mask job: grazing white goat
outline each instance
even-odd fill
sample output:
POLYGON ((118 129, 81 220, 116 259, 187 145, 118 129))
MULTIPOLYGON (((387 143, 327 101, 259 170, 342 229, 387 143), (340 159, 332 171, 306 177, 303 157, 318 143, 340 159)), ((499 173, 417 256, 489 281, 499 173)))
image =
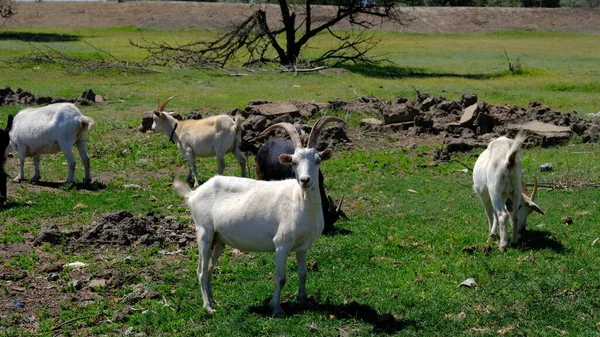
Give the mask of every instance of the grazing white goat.
POLYGON ((193 174, 195 187, 199 185, 199 178, 195 163, 195 157, 209 157, 216 156, 218 163, 218 174, 222 175, 225 168, 224 157, 226 153, 233 153, 240 165, 242 178, 246 176, 246 161, 239 147, 241 137, 243 117, 236 115, 235 120, 226 115, 220 115, 209 117, 199 120, 193 120, 179 121, 163 110, 174 96, 162 103, 158 99, 158 110, 154 111, 154 121, 152 127, 153 132, 161 133, 168 135, 170 140, 176 144, 178 149, 188 159, 189 171, 186 180, 190 182, 193 174))
POLYGON ((524 193, 525 189, 521 179, 522 169, 520 158, 521 147, 526 138, 523 133, 519 133, 513 141, 504 136, 492 141, 476 161, 473 172, 473 188, 483 204, 489 221, 490 236, 496 235, 499 224, 500 236, 500 249, 504 250, 508 246, 506 224, 508 220, 509 211, 512 216, 512 222, 513 228, 511 241, 514 245, 517 241, 517 234, 525 229, 527 217, 532 211, 544 214, 540 207, 533 202, 537 191, 537 178, 534 177, 535 185, 531 198, 524 193))
POLYGON ((25 157, 33 157, 35 169, 35 174, 30 181, 37 182, 41 178, 39 166, 40 155, 63 152, 68 164, 68 174, 67 183, 73 182, 75 167, 75 161, 73 153, 73 144, 77 148, 85 169, 84 183, 91 183, 90 161, 86 151, 86 134, 95 123, 92 119, 83 115, 76 106, 70 103, 57 103, 38 108, 30 108, 22 110, 14 117, 13 126, 10 132, 11 147, 16 150, 19 156, 20 174, 13 181, 18 182, 24 179, 24 167, 25 157))
POLYGON ((309 138, 308 146, 304 149, 296 129, 290 123, 277 123, 266 129, 263 134, 275 128, 283 128, 288 132, 295 146, 294 154, 283 154, 279 156, 280 163, 292 165, 295 173, 295 179, 276 181, 261 181, 235 177, 215 176, 193 192, 185 183, 178 180, 174 182, 174 188, 186 199, 196 226, 197 236, 200 255, 197 272, 201 286, 204 308, 214 312, 211 288, 212 271, 226 245, 242 250, 266 252, 275 251, 275 261, 276 286, 271 302, 274 317, 286 315, 280 305, 280 293, 286 281, 286 264, 289 253, 295 250, 298 268, 299 282, 298 300, 303 303, 308 300, 305 285, 307 270, 307 251, 323 230, 324 222, 321 204, 318 179, 320 162, 331 158, 332 152, 328 149, 319 153, 316 149, 318 137, 322 127, 328 122, 344 122, 336 117, 325 117, 315 124, 309 138))

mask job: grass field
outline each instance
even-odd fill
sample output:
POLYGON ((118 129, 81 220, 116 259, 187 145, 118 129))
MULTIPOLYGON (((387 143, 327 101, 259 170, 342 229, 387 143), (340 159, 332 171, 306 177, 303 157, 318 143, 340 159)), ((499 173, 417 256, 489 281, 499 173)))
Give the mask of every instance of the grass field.
MULTIPOLYGON (((515 248, 502 253, 487 236, 487 224, 482 207, 470 189, 471 179, 456 162, 425 168, 431 147, 403 149, 386 146, 384 137, 377 150, 356 144, 352 151, 338 151, 323 166, 328 191, 337 198, 346 194, 346 213, 351 220, 337 223, 343 233, 319 238, 309 253, 310 269, 306 286, 313 305, 305 308, 296 304, 297 281, 295 259, 288 260, 288 280, 282 296, 289 318, 272 319, 266 306, 274 288, 273 254, 247 253, 239 256, 228 249, 216 269, 213 290, 218 306, 214 316, 204 311, 195 271, 198 251, 191 245, 180 255, 161 255, 158 247, 102 247, 71 251, 63 245, 42 245, 27 253, 0 257, 1 268, 21 271, 44 278, 39 265, 79 261, 87 263, 87 276, 106 276, 107 269, 123 281, 120 285, 97 289, 93 301, 83 301, 83 293, 67 286, 76 274, 64 269, 53 285, 67 298, 54 306, 38 307, 28 316, 14 308, 14 283, 0 276, 0 336, 111 335, 162 336, 361 336, 379 334, 410 336, 594 336, 600 334, 600 243, 592 244, 600 235, 600 197, 597 189, 541 189, 537 201, 547 214, 529 216, 528 232, 515 248), (161 296, 136 303, 125 320, 115 319, 115 314, 129 306, 121 300, 138 282, 161 296), (471 289, 457 286, 471 276, 479 284, 471 289), (572 217, 573 224, 564 224, 566 216, 572 217)), ((0 208, 0 250, 27 241, 48 222, 66 229, 87 226, 107 211, 126 210, 138 215, 173 216, 188 225, 189 211, 168 184, 187 173, 187 164, 166 137, 136 132, 143 112, 154 108, 156 99, 178 94, 169 108, 184 113, 194 110, 213 113, 244 107, 250 99, 280 100, 293 98, 325 101, 371 95, 381 98, 414 97, 413 86, 429 94, 458 99, 463 92, 473 92, 488 103, 525 105, 535 100, 564 112, 590 113, 600 111, 600 36, 517 32, 460 35, 378 34, 383 40, 375 52, 397 63, 397 67, 351 68, 341 72, 290 74, 260 72, 237 78, 217 71, 157 68, 161 73, 73 72, 52 64, 8 63, 37 49, 52 48, 83 57, 103 57, 96 47, 121 59, 140 61, 145 54, 129 45, 128 39, 187 41, 208 32, 139 30, 128 28, 78 30, 28 30, 0 32, 0 86, 20 87, 37 95, 75 97, 90 88, 108 99, 108 104, 80 108, 84 114, 93 117, 97 124, 87 138, 97 190, 9 183, 11 207, 0 208), (510 74, 504 51, 524 68, 522 74, 510 74), (26 42, 44 32, 44 42, 26 42), (125 189, 123 184, 139 184, 141 189, 125 189)), ((527 181, 535 174, 544 182, 600 182, 599 144, 579 144, 576 140, 564 147, 527 149, 522 156, 527 181), (554 172, 539 172, 539 165, 551 161, 554 172)), ((66 168, 62 155, 41 157, 42 180, 56 182, 65 180, 66 168)), ((206 158, 199 163, 201 178, 207 181, 216 171, 216 160, 206 158)), ((0 105, 0 125, 21 107, 0 105)), ((456 157, 471 168, 480 149, 456 157)), ((234 157, 228 157, 226 175, 240 175, 234 157)), ((320 51, 330 43, 322 36, 311 46, 309 53, 320 51)), ((357 131, 357 116, 348 116, 350 137, 357 131)), ((17 159, 11 158, 6 168, 15 176, 17 159)), ((79 162, 75 178, 82 180, 82 166, 79 162)), ((32 285, 18 284, 27 294, 32 285)), ((30 164, 25 170, 30 178, 33 170, 30 164)))

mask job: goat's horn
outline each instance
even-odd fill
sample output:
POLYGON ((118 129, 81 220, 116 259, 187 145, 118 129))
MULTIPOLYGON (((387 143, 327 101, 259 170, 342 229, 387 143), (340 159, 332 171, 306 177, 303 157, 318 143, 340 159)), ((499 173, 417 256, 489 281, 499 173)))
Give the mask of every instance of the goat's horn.
POLYGON ((160 99, 158 99, 158 106, 159 104, 158 110, 159 112, 163 112, 166 107, 166 106, 170 101, 171 100, 175 97, 177 96, 175 95, 173 95, 164 102, 161 105, 160 99))
POLYGON ((533 190, 531 196, 531 200, 534 201, 537 193, 538 187, 538 180, 536 176, 533 176, 534 184, 533 190))
POLYGON ((271 131, 278 128, 281 128, 287 131, 293 143, 296 148, 300 148, 304 146, 302 146, 302 142, 299 135, 297 130, 296 129, 292 124, 286 122, 282 122, 270 126, 261 133, 262 135, 266 134, 271 131))
POLYGON ((342 195, 342 196, 339 203, 335 213, 338 214, 340 212, 342 205, 345 195, 342 195))
POLYGON ((329 122, 334 122, 345 123, 345 121, 341 119, 336 117, 329 116, 327 117, 321 118, 321 119, 317 121, 313 127, 309 137, 309 139, 307 147, 310 148, 316 148, 317 143, 319 135, 323 126, 329 122))

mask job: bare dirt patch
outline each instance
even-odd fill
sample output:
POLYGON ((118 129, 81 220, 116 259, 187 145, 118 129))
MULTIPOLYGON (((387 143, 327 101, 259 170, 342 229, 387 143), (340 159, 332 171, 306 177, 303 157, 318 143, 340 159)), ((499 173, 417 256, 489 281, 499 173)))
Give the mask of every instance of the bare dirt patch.
MULTIPOLYGON (((209 3, 164 1, 155 2, 147 1, 138 2, 56 2, 16 3, 15 8, 16 15, 7 23, 7 27, 21 27, 25 26, 73 28, 131 26, 137 27, 167 29, 221 29, 230 27, 242 21, 259 8, 248 4, 209 3), (70 20, 55 20, 67 14, 70 20)), ((528 30, 600 34, 600 9, 578 8, 558 8, 554 9, 538 8, 415 7, 403 9, 409 19, 404 26, 391 22, 383 22, 375 28, 386 31, 425 33, 466 33, 505 30, 528 30)), ((265 10, 271 18, 269 24, 273 27, 280 25, 279 8, 270 4, 265 10)), ((336 7, 320 6, 318 12, 334 11, 336 7)), ((339 23, 336 28, 345 29, 351 26, 345 21, 339 23)))

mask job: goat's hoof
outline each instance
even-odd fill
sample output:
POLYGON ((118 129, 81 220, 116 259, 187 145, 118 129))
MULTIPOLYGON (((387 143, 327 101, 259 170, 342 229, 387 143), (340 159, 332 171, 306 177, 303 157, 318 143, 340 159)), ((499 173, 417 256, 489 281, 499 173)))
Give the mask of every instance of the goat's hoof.
POLYGON ((286 314, 282 308, 280 307, 282 306, 277 306, 273 311, 273 317, 285 317, 286 315, 286 314))
POLYGON ((86 184, 91 184, 92 180, 90 177, 89 179, 87 178, 83 180, 83 183, 86 184))
POLYGON ((17 177, 12 180, 16 183, 20 183, 22 180, 20 176, 17 177))
POLYGON ((508 247, 508 245, 506 244, 501 245, 499 247, 500 251, 506 251, 508 247))
POLYGON ((31 183, 39 183, 41 179, 41 177, 39 176, 35 177, 32 177, 30 180, 31 183))
POLYGON ((213 314, 217 311, 214 308, 210 307, 205 307, 206 311, 210 314, 213 314))

